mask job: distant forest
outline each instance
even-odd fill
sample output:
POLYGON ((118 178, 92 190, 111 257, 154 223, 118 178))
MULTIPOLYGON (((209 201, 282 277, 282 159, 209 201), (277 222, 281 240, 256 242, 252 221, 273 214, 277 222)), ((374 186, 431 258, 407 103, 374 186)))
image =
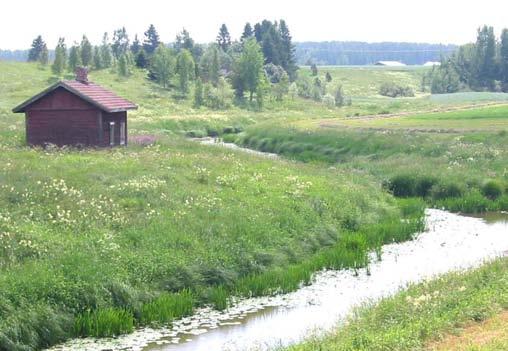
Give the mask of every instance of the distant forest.
POLYGON ((458 47, 454 45, 415 43, 387 42, 376 43, 356 42, 344 42, 335 41, 331 42, 303 42, 295 43, 297 64, 302 65, 371 65, 378 61, 399 61, 409 65, 420 65, 430 61, 440 61, 454 52, 458 47))
POLYGON ((23 50, 4 50, 0 49, 0 60, 9 61, 27 61, 29 49, 23 50))
MULTIPOLYGON (((378 43, 354 42, 336 42, 300 42, 294 44, 296 49, 295 56, 297 64, 302 65, 309 65, 313 63, 320 65, 369 65, 379 61, 400 61, 409 65, 420 65, 430 61, 441 61, 441 59, 447 57, 459 47, 455 45, 388 42, 378 43)), ((28 57, 28 49, 14 51, 4 50, 0 50, 0 60, 19 61, 26 61, 28 57)), ((49 51, 50 60, 53 56, 53 50, 49 51)))

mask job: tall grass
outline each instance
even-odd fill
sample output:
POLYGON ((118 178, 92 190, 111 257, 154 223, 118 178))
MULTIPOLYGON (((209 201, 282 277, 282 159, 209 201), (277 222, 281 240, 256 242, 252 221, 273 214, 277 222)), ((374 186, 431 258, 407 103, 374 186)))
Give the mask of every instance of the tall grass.
POLYGON ((134 322, 141 325, 155 324, 167 324, 178 318, 191 314, 194 308, 203 304, 209 304, 219 310, 227 309, 230 305, 231 297, 254 297, 286 293, 296 290, 302 286, 310 284, 314 273, 319 270, 326 269, 358 269, 369 265, 368 255, 369 251, 378 249, 384 244, 403 241, 411 239, 415 233, 421 232, 424 228, 424 222, 423 218, 424 206, 423 202, 413 199, 399 202, 404 218, 392 218, 384 220, 380 223, 368 225, 356 232, 346 231, 341 234, 336 244, 331 247, 321 250, 308 259, 301 262, 281 267, 272 268, 262 273, 248 275, 227 286, 221 285, 194 292, 187 290, 172 294, 164 293, 152 301, 142 305, 139 312, 139 316, 135 318, 132 312, 122 309, 107 308, 94 311, 88 311, 79 315, 75 322, 75 336, 111 336, 131 331, 134 322))
POLYGON ((131 311, 125 309, 113 308, 107 308, 91 311, 89 310, 77 316, 74 325, 74 336, 92 336, 96 337, 113 336, 132 332, 134 325, 134 317, 131 311))
POLYGON ((234 287, 233 293, 242 296, 260 296, 278 293, 285 293, 296 290, 302 285, 308 285, 311 281, 314 272, 324 269, 332 269, 336 270, 350 268, 357 269, 368 265, 368 253, 372 250, 377 250, 380 246, 388 243, 405 241, 409 240, 417 233, 423 231, 425 226, 423 213, 425 208, 422 201, 414 200, 400 202, 402 211, 405 215, 403 219, 397 218, 383 220, 381 223, 369 225, 362 228, 357 232, 345 232, 341 234, 337 243, 332 247, 322 250, 309 259, 301 263, 291 265, 282 269, 271 270, 261 274, 251 275, 241 279, 234 287))
POLYGON ((26 347, 36 349, 74 335, 118 335, 139 325, 169 323, 199 306, 210 304, 219 309, 227 308, 230 297, 289 291, 309 282, 315 269, 365 266, 365 253, 371 246, 362 230, 372 224, 400 217, 399 205, 368 177, 359 177, 316 166, 276 160, 268 160, 199 145, 179 139, 167 138, 153 146, 108 150, 36 150, 2 145, 0 185, 0 349, 18 350, 26 347), (40 305, 55 312, 55 318, 46 319, 44 309, 35 309, 40 305), (75 322, 62 323, 63 318, 77 317, 75 322), (32 318, 22 318, 28 311, 34 311, 32 318), (45 330, 55 331, 49 338, 45 330))
MULTIPOLYGON (((508 141, 507 133, 495 132, 487 132, 483 133, 471 132, 461 136, 450 133, 410 133, 405 131, 349 130, 307 130, 295 128, 284 128, 268 124, 248 128, 245 133, 235 137, 234 141, 242 146, 267 152, 280 154, 288 158, 306 162, 331 164, 345 170, 355 169, 362 172, 366 171, 377 177, 387 190, 397 197, 420 197, 426 199, 430 205, 439 205, 451 210, 474 212, 489 210, 505 210, 507 181, 505 165, 508 161, 508 151, 505 146, 508 141)), ((470 113, 463 112, 467 118, 470 113)))
MULTIPOLYGON (((332 74, 352 77, 345 86, 347 96, 363 95, 354 99, 353 106, 330 110, 321 104, 301 99, 267 102, 267 110, 256 112, 235 107, 225 112, 191 108, 191 99, 175 101, 171 92, 146 81, 145 71, 135 70, 130 78, 119 80, 107 70, 93 72, 91 79, 140 104, 140 109, 129 115, 130 134, 157 134, 157 144, 146 148, 134 145, 113 150, 25 149, 23 119, 9 112, 13 106, 40 91, 54 79, 49 69, 41 69, 37 65, 0 62, 0 89, 5 93, 0 100, 0 283, 0 350, 41 349, 73 335, 116 335, 141 324, 168 323, 204 304, 212 304, 221 309, 226 308, 230 297, 236 295, 247 296, 293 290, 309 282, 315 269, 365 266, 367 250, 376 250, 382 243, 409 239, 421 224, 417 221, 401 222, 399 209, 392 197, 384 192, 369 173, 383 180, 419 162, 415 157, 447 157, 449 140, 379 135, 375 133, 308 133, 265 125, 255 132, 249 129, 242 138, 247 145, 306 161, 342 162, 345 166, 332 168, 274 160, 265 160, 223 150, 201 147, 174 136, 193 130, 200 134, 235 133, 252 124, 270 120, 279 124, 309 118, 324 118, 429 107, 427 99, 393 101, 369 96, 370 77, 377 72, 338 70, 332 74), (391 157, 399 162, 375 163, 391 157)), ((483 143, 488 150, 475 148, 482 161, 478 168, 492 169, 485 159, 497 160, 498 169, 504 167, 504 154, 494 155, 507 134, 493 137, 477 134, 462 142, 483 143)), ((456 160, 447 159, 436 167, 434 162, 425 162, 440 171, 456 160)), ((418 212, 414 204, 402 207, 403 216, 418 212)), ((392 74, 386 72, 376 78, 382 81, 392 74)), ((454 151, 453 156, 460 161, 463 155, 454 151)), ((452 180, 469 178, 460 173, 452 180)), ((506 204, 504 195, 495 200, 506 204)), ((477 176, 476 182, 481 185, 484 179, 477 176)))
POLYGON ((188 290, 184 290, 174 294, 164 293, 152 301, 142 305, 140 312, 139 323, 144 324, 157 323, 166 324, 171 322, 175 319, 191 314, 196 303, 194 294, 188 290))

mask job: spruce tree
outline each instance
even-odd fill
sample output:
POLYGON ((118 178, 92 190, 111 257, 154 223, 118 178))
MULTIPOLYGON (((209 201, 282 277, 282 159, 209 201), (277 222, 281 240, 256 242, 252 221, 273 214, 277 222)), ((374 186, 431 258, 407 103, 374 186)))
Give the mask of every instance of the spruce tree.
POLYGON ((138 68, 147 68, 149 61, 148 62, 148 57, 143 47, 142 46, 135 58, 135 63, 138 68))
POLYGON ((60 76, 61 76, 64 71, 66 66, 67 57, 67 49, 64 40, 64 38, 59 38, 58 44, 57 45, 55 49, 55 57, 54 61, 52 65, 52 70, 55 75, 60 76))
POLYGON ((496 66, 495 62, 496 56, 496 40, 494 34, 493 27, 484 26, 478 30, 478 33, 476 45, 475 64, 476 68, 475 72, 477 81, 479 86, 478 88, 491 87, 495 78, 496 66))
POLYGON ((242 43, 247 39, 252 37, 254 34, 251 24, 248 21, 244 27, 244 29, 240 39, 242 43))
POLYGON ((292 38, 290 34, 288 26, 284 20, 280 20, 279 25, 279 32, 281 40, 280 54, 281 60, 281 66, 285 69, 289 76, 290 80, 294 80, 296 78, 296 74, 297 68, 295 56, 295 48, 292 42, 292 38))
POLYGON ((41 36, 42 35, 39 35, 33 40, 31 48, 28 53, 28 59, 26 59, 30 62, 35 62, 40 60, 40 56, 43 49, 46 45, 41 36))
POLYGON ((231 38, 227 27, 226 24, 222 24, 220 28, 219 33, 216 40, 220 48, 226 53, 231 44, 231 38))
POLYGON ((262 41, 262 37, 264 32, 260 23, 256 23, 254 26, 254 35, 258 43, 262 41))
POLYGON ((189 32, 184 28, 181 32, 177 34, 174 45, 175 51, 179 52, 184 49, 189 50, 191 53, 194 47, 194 41, 190 36, 189 32))
POLYGON ((130 50, 133 55, 136 56, 139 52, 141 48, 141 45, 138 39, 137 33, 133 42, 130 47, 130 50))
POLYGON ((143 47, 145 51, 145 53, 149 55, 150 56, 153 54, 160 44, 160 41, 159 36, 153 24, 151 24, 148 29, 144 34, 145 38, 143 43, 143 47))
POLYGON ((501 80, 504 84, 503 90, 508 92, 508 29, 503 29, 500 40, 500 64, 501 80))
POLYGON ((108 33, 106 31, 103 36, 102 44, 100 49, 101 59, 103 67, 103 68, 107 68, 111 67, 112 63, 112 52, 111 47, 109 43, 108 33))
POLYGON ((93 48, 90 42, 87 37, 84 34, 80 45, 80 47, 81 63, 86 67, 90 66, 92 62, 93 56, 93 48))

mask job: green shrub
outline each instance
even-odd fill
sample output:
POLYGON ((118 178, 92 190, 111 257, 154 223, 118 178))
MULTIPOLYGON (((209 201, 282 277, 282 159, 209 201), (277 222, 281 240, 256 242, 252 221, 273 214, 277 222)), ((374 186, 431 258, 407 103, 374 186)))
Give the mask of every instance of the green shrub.
POLYGON ((488 198, 492 200, 494 200, 500 197, 503 193, 502 186, 500 183, 494 180, 489 180, 491 181, 487 181, 482 187, 481 190, 483 195, 488 198))
POLYGON ((394 98, 399 97, 414 97, 414 92, 412 88, 410 87, 405 87, 395 83, 391 82, 386 82, 381 85, 379 90, 379 94, 385 96, 394 98))
POLYGON ((421 197, 426 197, 429 195, 432 188, 438 181, 436 178, 429 176, 421 176, 416 180, 415 189, 415 195, 421 197))
POLYGON ((236 128, 232 126, 227 126, 223 128, 223 134, 232 134, 237 133, 236 130, 236 128))
POLYGON ((186 136, 190 138, 203 138, 207 136, 207 132, 204 130, 193 130, 186 132, 186 136))
POLYGON ((322 99, 323 104, 325 104, 328 108, 332 108, 335 107, 336 103, 334 96, 333 96, 330 94, 325 94, 322 99))
POLYGON ((497 210, 500 211, 508 211, 508 194, 505 194, 496 200, 497 206, 497 210))
POLYGON ((224 142, 229 143, 234 143, 238 142, 238 136, 234 134, 224 134, 223 137, 222 136, 224 142))
POLYGON ((219 132, 216 128, 211 127, 207 127, 206 130, 207 136, 212 137, 218 137, 220 133, 219 132))
POLYGON ((436 184, 431 188, 430 193, 431 197, 435 200, 439 200, 449 198, 456 198, 461 196, 464 194, 465 190, 463 186, 452 182, 446 183, 440 183, 436 184))
POLYGON ((445 208, 450 211, 466 213, 480 213, 484 212, 488 210, 494 210, 496 206, 494 203, 485 197, 477 190, 472 191, 467 193, 460 197, 456 197, 454 198, 450 197, 442 199, 435 201, 434 206, 441 208, 445 208))
POLYGON ((388 183, 388 189, 392 192, 394 196, 399 197, 410 197, 415 195, 416 183, 414 175, 398 175, 390 179, 388 183))
POLYGON ((392 194, 397 197, 411 197, 415 196, 424 198, 430 195, 431 190, 433 186, 437 184, 438 180, 436 178, 429 176, 418 176, 406 174, 401 175, 397 175, 390 179, 385 185, 392 194))

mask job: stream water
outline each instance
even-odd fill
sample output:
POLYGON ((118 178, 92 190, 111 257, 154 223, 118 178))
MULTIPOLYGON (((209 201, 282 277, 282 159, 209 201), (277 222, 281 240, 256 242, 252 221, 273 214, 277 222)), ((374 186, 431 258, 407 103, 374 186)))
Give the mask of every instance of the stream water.
POLYGON ((221 138, 216 138, 207 137, 203 138, 196 138, 192 139, 204 145, 217 146, 229 149, 235 150, 239 150, 243 152, 260 156, 268 158, 277 158, 281 157, 278 154, 259 151, 239 146, 233 143, 224 142, 221 138))
POLYGON ((240 300, 229 310, 221 312, 206 308, 200 309, 192 316, 178 321, 170 328, 153 329, 149 328, 140 329, 131 334, 112 339, 75 339, 52 350, 110 350, 171 351, 268 350, 283 345, 295 343, 305 338, 331 329, 351 312, 352 308, 361 304, 374 302, 384 297, 392 295, 409 284, 419 282, 450 271, 472 268, 496 257, 508 255, 508 214, 487 215, 487 219, 463 216, 429 208, 426 212, 426 231, 420 234, 412 241, 396 244, 384 245, 381 260, 377 260, 376 255, 372 253, 369 271, 362 269, 359 273, 350 270, 317 272, 311 285, 303 287, 292 293, 278 296, 240 300))

